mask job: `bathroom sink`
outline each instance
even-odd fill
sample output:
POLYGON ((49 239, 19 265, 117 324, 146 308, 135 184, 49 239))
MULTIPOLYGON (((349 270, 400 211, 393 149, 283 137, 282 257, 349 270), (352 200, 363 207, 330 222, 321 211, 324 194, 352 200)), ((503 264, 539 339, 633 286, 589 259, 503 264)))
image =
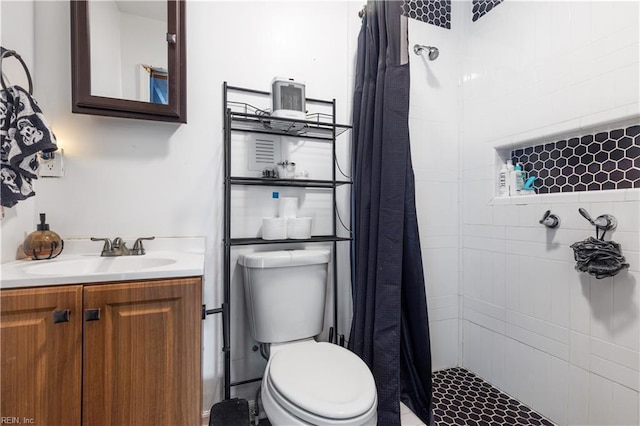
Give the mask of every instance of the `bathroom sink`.
POLYGON ((30 265, 23 268, 23 273, 31 275, 80 275, 100 273, 118 273, 135 272, 170 265, 176 262, 174 259, 137 256, 121 256, 117 257, 91 257, 78 259, 60 260, 54 260, 44 263, 30 265))

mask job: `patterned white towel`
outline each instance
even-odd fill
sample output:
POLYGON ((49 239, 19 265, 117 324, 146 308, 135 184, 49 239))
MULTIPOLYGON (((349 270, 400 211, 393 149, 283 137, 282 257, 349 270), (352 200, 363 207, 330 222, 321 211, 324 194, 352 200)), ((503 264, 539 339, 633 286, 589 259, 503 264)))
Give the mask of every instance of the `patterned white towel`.
POLYGON ((24 89, 18 86, 12 86, 0 91, 0 204, 5 207, 12 207, 19 201, 35 195, 32 186, 32 179, 37 179, 38 162, 37 155, 38 151, 49 152, 57 150, 55 136, 47 124, 42 111, 33 97, 24 89))

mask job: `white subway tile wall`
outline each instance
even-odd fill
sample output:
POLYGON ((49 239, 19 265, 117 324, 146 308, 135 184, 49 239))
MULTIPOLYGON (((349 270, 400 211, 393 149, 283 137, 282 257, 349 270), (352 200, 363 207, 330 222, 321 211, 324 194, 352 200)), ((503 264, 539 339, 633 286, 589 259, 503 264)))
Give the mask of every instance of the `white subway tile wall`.
POLYGON ((527 2, 505 1, 480 20, 466 25, 462 38, 461 124, 460 143, 462 177, 461 228, 461 307, 463 338, 462 365, 560 425, 637 425, 640 421, 638 412, 640 365, 640 216, 639 189, 620 189, 637 187, 638 153, 627 153, 637 135, 638 71, 638 2, 527 2), (598 279, 577 272, 570 244, 596 234, 593 227, 576 211, 581 206, 593 215, 618 214, 619 227, 606 237, 619 242, 631 267, 612 278, 598 279), (528 169, 540 173, 541 195, 492 202, 499 159, 492 151, 497 147, 531 165, 536 163, 543 167, 528 169), (586 144, 584 153, 594 157, 575 178, 575 169, 562 171, 577 154, 563 153, 572 137, 591 136, 602 140, 603 125, 608 133, 593 153, 586 144), (538 223, 546 209, 560 216, 560 228, 550 231, 538 223), (593 56, 594 50, 606 46, 606 56, 593 56), (568 184, 581 193, 563 192, 568 184))
MULTIPOLYGON (((443 52, 436 61, 427 62, 412 53, 410 59, 411 84, 410 101, 410 130, 412 159, 416 183, 416 201, 427 291, 432 349, 432 369, 437 370, 458 366, 461 361, 460 349, 458 272, 459 268, 459 180, 458 104, 456 98, 449 95, 456 92, 458 84, 458 70, 457 59, 458 43, 456 33, 441 26, 427 25, 419 20, 409 19, 409 44, 426 44, 436 46, 443 52)), ((462 5, 453 1, 451 18, 461 17, 455 10, 462 5)))
MULTIPOLYGON (((504 1, 474 22, 474 2, 452 2, 451 29, 409 20, 410 43, 433 45, 441 50, 436 62, 411 55, 412 91, 410 118, 414 169, 418 183, 418 211, 427 282, 434 370, 461 365, 560 425, 639 425, 640 317, 640 189, 634 187, 638 164, 625 168, 621 181, 632 182, 610 190, 603 187, 624 157, 634 161, 637 155, 623 155, 609 171, 612 152, 620 147, 607 147, 608 158, 594 158, 591 172, 587 164, 584 172, 602 185, 598 191, 564 192, 557 192, 518 198, 494 199, 496 173, 503 158, 521 148, 543 146, 576 137, 633 128, 639 121, 639 6, 638 2, 504 1), (582 206, 594 216, 611 213, 620 221, 617 229, 606 236, 620 243, 630 268, 614 277, 599 280, 576 271, 571 244, 595 234, 594 229, 577 211, 582 206), (560 228, 548 230, 538 223, 547 209, 560 216, 560 228), (450 264, 455 258, 457 251, 459 281, 441 277, 453 272, 450 264), (601 170, 609 174, 601 183, 596 176, 601 170), (458 364, 446 358, 457 351, 458 364), (451 182, 459 182, 458 191, 452 190, 451 182), (457 321, 459 327, 447 335, 457 321), (458 338, 457 349, 451 343, 458 338)), ((613 139, 618 145, 623 137, 616 132, 613 139)))

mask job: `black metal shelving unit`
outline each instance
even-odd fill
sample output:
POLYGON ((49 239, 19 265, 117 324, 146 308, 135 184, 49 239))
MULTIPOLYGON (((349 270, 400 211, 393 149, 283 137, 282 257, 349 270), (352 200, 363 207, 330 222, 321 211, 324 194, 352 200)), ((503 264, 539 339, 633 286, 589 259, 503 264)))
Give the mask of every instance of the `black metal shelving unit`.
POLYGON ((336 100, 306 99, 308 105, 316 104, 331 108, 332 114, 315 113, 307 116, 307 120, 299 120, 269 117, 267 113, 249 104, 231 99, 234 94, 263 96, 266 100, 272 95, 268 92, 228 85, 225 81, 223 87, 224 161, 224 276, 223 304, 221 308, 209 311, 205 313, 222 313, 223 317, 224 387, 225 400, 230 398, 231 387, 259 381, 260 378, 231 382, 231 344, 230 337, 231 281, 231 249, 235 246, 298 243, 332 243, 333 289, 333 323, 330 335, 334 344, 338 342, 338 282, 337 243, 348 242, 353 238, 338 236, 336 190, 339 186, 353 184, 348 178, 337 180, 336 140, 339 135, 351 129, 351 125, 336 124, 336 100), (282 187, 317 188, 331 190, 333 206, 332 234, 316 236, 303 240, 265 240, 258 238, 232 238, 231 233, 231 187, 240 185, 282 187), (332 180, 266 178, 237 176, 231 176, 231 163, 232 145, 231 136, 233 132, 239 132, 291 136, 330 143, 332 151, 332 180))

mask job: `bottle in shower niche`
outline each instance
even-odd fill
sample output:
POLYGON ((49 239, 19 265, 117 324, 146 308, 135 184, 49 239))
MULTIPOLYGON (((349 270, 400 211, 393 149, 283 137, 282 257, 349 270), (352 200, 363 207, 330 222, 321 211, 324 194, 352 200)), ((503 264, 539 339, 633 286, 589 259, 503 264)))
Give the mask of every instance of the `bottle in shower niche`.
POLYGON ((498 196, 509 196, 509 188, 508 184, 509 180, 509 172, 505 162, 502 166, 498 173, 498 177, 497 181, 498 187, 498 196))
POLYGON ((510 177, 511 177, 510 182, 511 195, 520 195, 522 189, 524 185, 524 172, 520 163, 517 163, 512 172, 511 170, 510 177))
POLYGON ((507 195, 509 196, 516 195, 515 192, 515 188, 513 185, 513 176, 514 170, 515 170, 511 159, 509 159, 506 163, 507 172, 506 177, 507 181, 506 185, 507 189, 507 195))

